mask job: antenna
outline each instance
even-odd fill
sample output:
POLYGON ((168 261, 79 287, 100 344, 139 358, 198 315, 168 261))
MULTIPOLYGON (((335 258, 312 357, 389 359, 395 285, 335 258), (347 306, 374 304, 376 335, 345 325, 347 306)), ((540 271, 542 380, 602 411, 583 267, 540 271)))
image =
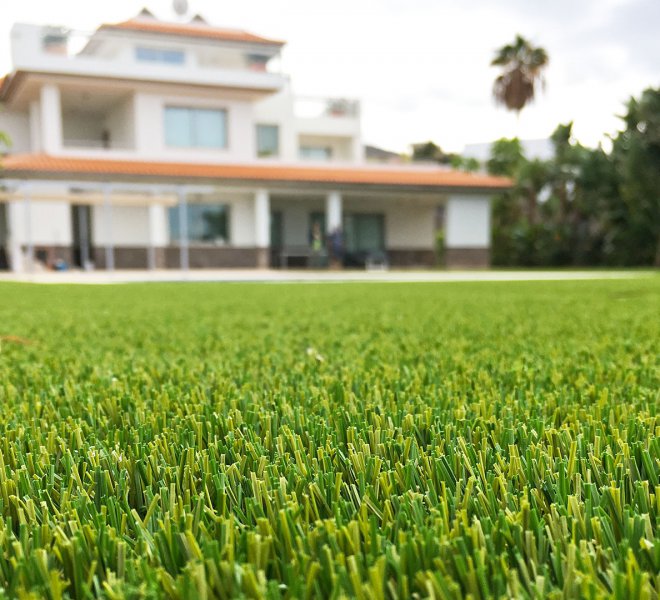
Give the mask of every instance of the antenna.
POLYGON ((188 11, 188 0, 173 0, 172 6, 175 13, 180 17, 185 16, 188 11))

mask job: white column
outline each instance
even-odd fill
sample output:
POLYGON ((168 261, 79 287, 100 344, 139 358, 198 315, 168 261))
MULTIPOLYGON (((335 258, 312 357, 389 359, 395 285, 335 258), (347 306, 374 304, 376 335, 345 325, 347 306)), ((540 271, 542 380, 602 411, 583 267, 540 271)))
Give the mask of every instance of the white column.
POLYGON ((167 242, 166 237, 166 209, 165 205, 153 203, 148 206, 149 232, 148 261, 148 269, 154 269, 157 267, 156 262, 156 248, 165 246, 167 242))
POLYGON ((30 148, 32 152, 42 152, 42 147, 41 134, 42 136, 41 125, 40 104, 39 100, 34 100, 30 102, 29 109, 30 144, 30 148))
POLYGON ((270 203, 268 191, 264 189, 258 189, 255 194, 255 245, 259 248, 270 248, 270 203))
POLYGON ((24 209, 23 202, 18 200, 12 200, 7 205, 7 218, 9 242, 8 243, 9 249, 11 270, 16 273, 25 271, 25 262, 23 253, 21 247, 22 236, 21 232, 23 229, 22 225, 24 214, 24 209))
POLYGON ((55 84, 45 84, 41 87, 40 94, 40 115, 41 137, 41 147, 44 152, 48 154, 56 154, 62 148, 62 116, 60 90, 55 84))
POLYGON ((34 263, 35 259, 33 238, 32 235, 32 231, 31 190, 29 185, 26 185, 24 192, 25 222, 26 257, 27 269, 30 273, 34 271, 34 263))
POLYGON ((188 233, 187 210, 187 200, 185 188, 180 185, 177 189, 179 203, 178 207, 179 215, 179 233, 180 255, 180 269, 184 271, 189 271, 189 246, 188 233))
POLYGON ((111 189, 110 184, 105 184, 103 187, 104 209, 105 233, 106 238, 105 253, 105 265, 107 271, 114 271, 114 257, 112 208, 111 199, 111 189))
POLYGON ((336 191, 330 191, 326 198, 326 232, 330 233, 342 226, 342 198, 340 192, 336 191))
POLYGON ((257 266, 261 268, 267 268, 270 262, 269 251, 271 242, 270 237, 270 200, 268 191, 264 189, 258 189, 255 193, 254 203, 255 225, 255 245, 257 249, 257 266))

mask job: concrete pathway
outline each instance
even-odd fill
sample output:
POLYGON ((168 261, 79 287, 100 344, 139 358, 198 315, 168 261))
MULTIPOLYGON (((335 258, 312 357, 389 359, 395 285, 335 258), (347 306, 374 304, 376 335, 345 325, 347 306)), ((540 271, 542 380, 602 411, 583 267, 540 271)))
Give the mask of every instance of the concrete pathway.
POLYGON ((20 274, 0 272, 0 281, 24 282, 46 284, 107 284, 149 282, 252 282, 278 283, 301 282, 462 282, 485 281, 535 281, 625 279, 655 276, 655 271, 609 271, 605 270, 565 271, 498 271, 494 270, 472 271, 395 270, 385 271, 333 271, 242 269, 226 269, 222 270, 192 270, 187 272, 176 270, 117 270, 112 272, 100 271, 85 272, 77 271, 24 273, 20 274))

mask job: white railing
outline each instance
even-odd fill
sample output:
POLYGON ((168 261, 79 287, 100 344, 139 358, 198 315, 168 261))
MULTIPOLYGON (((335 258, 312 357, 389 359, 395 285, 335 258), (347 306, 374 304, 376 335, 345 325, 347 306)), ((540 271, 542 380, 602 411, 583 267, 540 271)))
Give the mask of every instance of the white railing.
POLYGON ((131 150, 135 148, 131 144, 125 143, 108 142, 103 140, 93 139, 80 139, 66 138, 62 140, 62 147, 69 149, 90 149, 113 150, 131 150))
MULTIPOLYGON (((126 36, 120 31, 104 30, 100 32, 86 32, 63 27, 42 26, 39 33, 39 51, 48 56, 72 59, 112 61, 117 59, 112 56, 99 55, 94 52, 94 46, 89 44, 95 39, 122 38, 126 36)), ((279 53, 273 56, 256 54, 252 52, 245 52, 243 65, 239 66, 232 64, 225 65, 209 59, 199 57, 194 49, 183 49, 184 57, 184 62, 169 63, 165 62, 163 64, 171 67, 192 66, 207 70, 214 70, 245 71, 255 73, 269 73, 282 75, 281 57, 279 53)), ((139 61, 135 56, 133 62, 144 64, 145 61, 139 61)), ((195 45, 200 43, 193 40, 186 43, 195 45)), ((162 64, 157 61, 152 63, 146 60, 146 64, 162 64)))

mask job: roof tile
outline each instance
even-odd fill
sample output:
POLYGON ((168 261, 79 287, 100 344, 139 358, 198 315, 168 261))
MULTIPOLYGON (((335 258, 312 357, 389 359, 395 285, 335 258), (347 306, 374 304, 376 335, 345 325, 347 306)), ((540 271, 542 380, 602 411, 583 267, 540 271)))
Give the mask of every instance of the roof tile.
POLYGON ((127 30, 148 33, 171 35, 207 39, 219 41, 242 42, 281 46, 286 42, 266 38, 241 30, 214 27, 199 22, 191 23, 172 23, 155 20, 150 20, 136 18, 113 24, 100 25, 99 30, 127 30))
POLYGON ((19 177, 31 176, 38 178, 59 175, 137 177, 155 180, 187 179, 196 180, 223 180, 259 182, 321 183, 343 185, 375 185, 401 187, 410 187, 476 189, 505 189, 511 186, 510 179, 487 175, 439 169, 422 169, 418 167, 378 167, 320 166, 248 164, 222 164, 165 162, 57 157, 41 154, 11 155, 3 159, 1 175, 19 177))

